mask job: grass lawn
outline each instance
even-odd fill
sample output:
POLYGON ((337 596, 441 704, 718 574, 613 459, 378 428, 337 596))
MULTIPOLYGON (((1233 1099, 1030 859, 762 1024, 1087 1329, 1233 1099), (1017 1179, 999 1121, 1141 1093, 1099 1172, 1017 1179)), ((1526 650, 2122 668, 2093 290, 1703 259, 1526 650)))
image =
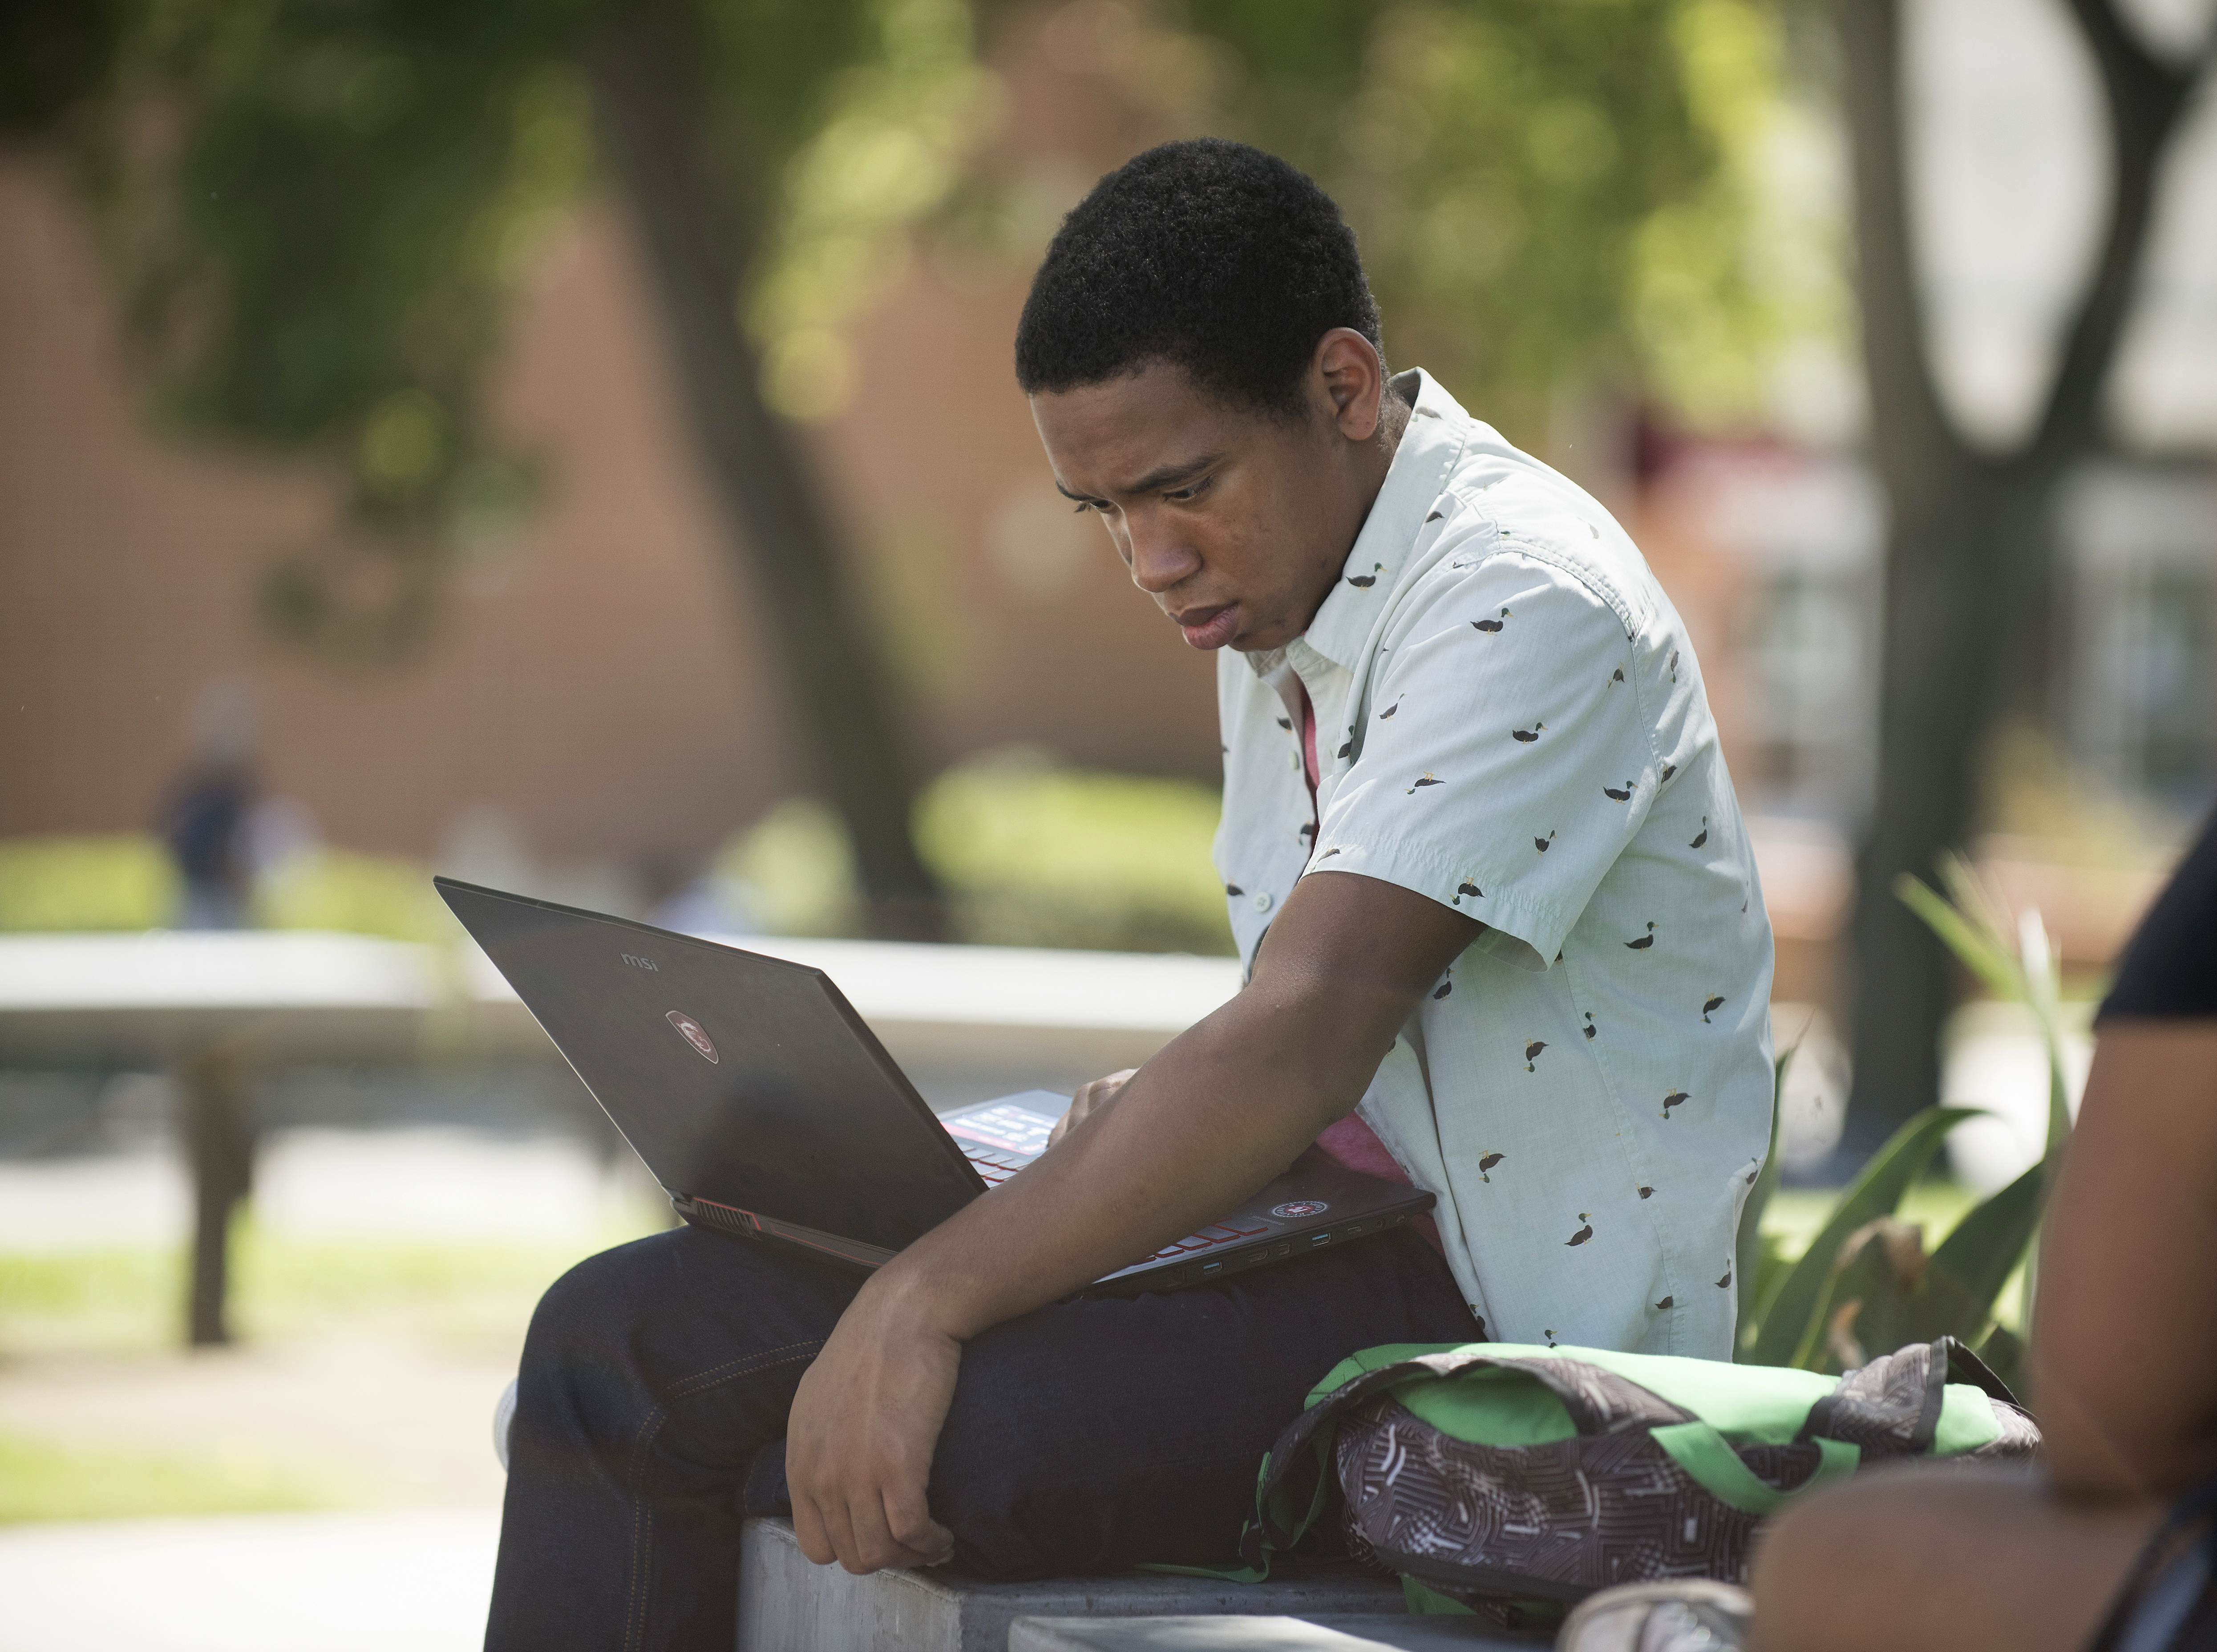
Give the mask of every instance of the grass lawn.
POLYGON ((271 1453, 236 1446, 217 1451, 153 1451, 122 1446, 84 1448, 0 1431, 0 1523, 307 1510, 361 1505, 365 1495, 342 1474, 291 1463, 271 1453))
POLYGON ((392 1498, 375 1463, 380 1436, 436 1421, 459 1434, 472 1466, 490 1450, 482 1439, 501 1370, 511 1369, 534 1305, 548 1284, 584 1255, 655 1230, 657 1216, 643 1208, 636 1219, 583 1241, 560 1244, 276 1240, 243 1222, 234 1237, 232 1328, 250 1353, 334 1364, 370 1350, 381 1368, 426 1373, 423 1394, 349 1391, 338 1403, 361 1411, 330 1418, 329 1451, 301 1439, 300 1425, 256 1428, 254 1383, 312 1389, 316 1378, 262 1368, 241 1370, 179 1350, 185 1262, 182 1251, 139 1248, 53 1253, 0 1253, 0 1523, 368 1507, 392 1498), (56 1389, 78 1379, 102 1395, 97 1405, 73 1407, 67 1428, 26 1426, 23 1410, 52 1409, 56 1389), (458 1383, 466 1389, 458 1406, 444 1397, 458 1383), (472 1388, 454 1372, 486 1373, 472 1388))
MULTIPOLYGON (((337 1331, 382 1333, 464 1350, 519 1343, 533 1306, 548 1284, 584 1256, 654 1231, 664 1224, 644 1205, 634 1217, 582 1242, 520 1244, 366 1240, 307 1241, 270 1238, 243 1221, 232 1236, 231 1309, 232 1329, 243 1340, 256 1343, 305 1340, 337 1331)), ((169 1349, 180 1336, 187 1258, 182 1249, 141 1248, 0 1254, 0 1370, 10 1357, 50 1352, 126 1354, 169 1349)))

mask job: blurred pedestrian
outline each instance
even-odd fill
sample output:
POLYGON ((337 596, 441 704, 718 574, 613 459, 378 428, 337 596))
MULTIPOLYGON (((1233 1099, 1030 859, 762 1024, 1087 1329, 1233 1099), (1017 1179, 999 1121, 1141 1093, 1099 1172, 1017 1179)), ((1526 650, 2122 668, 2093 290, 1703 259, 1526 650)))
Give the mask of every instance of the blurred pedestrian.
POLYGON ((250 686, 239 678, 220 678, 203 684, 193 703, 189 765, 163 814, 160 833, 181 877, 180 898, 171 926, 188 931, 242 928, 248 922, 253 873, 252 814, 256 792, 251 764, 257 714, 250 686))

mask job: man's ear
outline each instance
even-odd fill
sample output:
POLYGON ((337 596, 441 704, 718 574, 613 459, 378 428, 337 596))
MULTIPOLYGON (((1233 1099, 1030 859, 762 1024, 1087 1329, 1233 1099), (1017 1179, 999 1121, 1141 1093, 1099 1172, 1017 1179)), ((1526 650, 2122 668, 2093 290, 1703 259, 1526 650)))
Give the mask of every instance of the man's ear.
POLYGON ((1343 437, 1354 442, 1367 442, 1376 434, 1381 412, 1381 399, 1384 389, 1383 365, 1378 350, 1360 332, 1344 327, 1330 330, 1318 342, 1312 361, 1312 376, 1329 399, 1334 423, 1343 437))

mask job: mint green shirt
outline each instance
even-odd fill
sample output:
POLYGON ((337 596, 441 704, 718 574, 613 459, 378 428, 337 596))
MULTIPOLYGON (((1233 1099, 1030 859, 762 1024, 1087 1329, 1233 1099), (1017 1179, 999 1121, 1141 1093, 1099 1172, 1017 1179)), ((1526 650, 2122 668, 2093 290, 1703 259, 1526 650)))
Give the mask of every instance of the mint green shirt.
POLYGON ((1729 1358, 1738 1299, 1732 1277, 1737 1221, 1769 1142, 1771 939, 1750 846, 1684 627, 1631 540, 1597 501, 1469 415, 1422 372, 1393 381, 1413 410, 1384 485, 1337 585, 1303 637, 1269 654, 1219 656, 1226 801, 1213 854, 1247 968, 1275 913, 1301 876, 1344 870, 1396 883, 1468 914, 1486 926, 1411 1016, 1361 1103, 1360 1113, 1416 1184, 1434 1191, 1447 1259, 1491 1339, 1729 1358), (1321 776, 1312 814, 1300 751, 1299 680, 1315 708, 1321 776))

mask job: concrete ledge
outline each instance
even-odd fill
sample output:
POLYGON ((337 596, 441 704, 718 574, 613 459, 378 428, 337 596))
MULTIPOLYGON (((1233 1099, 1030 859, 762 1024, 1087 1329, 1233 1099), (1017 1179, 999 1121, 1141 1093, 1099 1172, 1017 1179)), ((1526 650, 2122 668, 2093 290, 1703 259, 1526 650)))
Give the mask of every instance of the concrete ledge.
POLYGON ((1079 1618, 1023 1618, 1010 1626, 1008 1652, 1529 1652, 1531 1643, 1501 1640, 1465 1617, 1403 1615, 1314 1616, 1156 1617, 1105 1620, 1079 1618))
POLYGON ((986 1583, 942 1570, 880 1572, 866 1578, 812 1564, 799 1550, 788 1520, 752 1519, 745 1527, 739 1581, 738 1652, 1004 1652, 1016 1618, 1200 1618, 1230 1614, 1294 1617, 1399 1613, 1404 1602, 1399 1584, 1345 1562, 1281 1566, 1270 1581, 1252 1586, 1146 1573, 1024 1583, 986 1583))

